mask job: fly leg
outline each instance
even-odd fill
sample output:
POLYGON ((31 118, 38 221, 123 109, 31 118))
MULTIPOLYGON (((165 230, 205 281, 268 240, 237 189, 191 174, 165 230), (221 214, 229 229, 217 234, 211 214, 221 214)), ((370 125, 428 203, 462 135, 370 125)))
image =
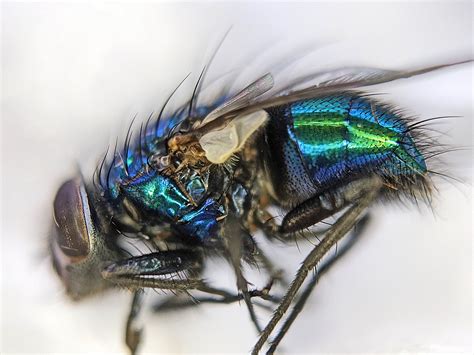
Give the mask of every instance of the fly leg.
MULTIPOLYGON (((153 307, 153 312, 166 312, 199 306, 206 303, 215 304, 231 304, 243 300, 243 294, 229 294, 220 298, 210 297, 196 297, 184 299, 179 299, 175 297, 169 298, 153 307)), ((268 294, 269 290, 265 288, 261 290, 253 290, 249 291, 250 298, 258 298, 278 304, 281 300, 268 294)), ((271 307, 265 304, 259 303, 254 303, 257 305, 270 311, 272 311, 271 307)))
POLYGON ((201 256, 197 253, 185 250, 178 250, 174 251, 165 251, 152 253, 133 257, 110 264, 101 271, 103 277, 116 285, 131 289, 135 292, 133 298, 131 310, 127 321, 126 332, 126 343, 130 350, 131 354, 135 353, 140 341, 142 331, 136 324, 142 301, 143 288, 150 288, 165 289, 180 292, 187 292, 191 290, 198 290, 210 294, 223 297, 229 297, 230 294, 226 291, 214 288, 208 285, 201 279, 190 277, 193 271, 197 271, 201 269, 201 256))
POLYGON ((344 214, 337 220, 326 234, 320 243, 309 253, 303 262, 285 295, 271 319, 261 334, 259 339, 252 350, 252 354, 258 354, 271 333, 287 311, 296 295, 306 278, 308 274, 321 260, 324 255, 343 237, 355 226, 360 217, 377 196, 382 185, 378 176, 366 179, 360 180, 353 183, 343 190, 343 194, 334 200, 333 214, 329 213, 330 209, 325 207, 327 200, 317 199, 325 203, 318 204, 316 200, 312 199, 315 203, 315 212, 311 213, 309 206, 303 202, 300 212, 298 214, 298 206, 293 210, 283 219, 283 223, 280 228, 280 232, 287 231, 289 232, 298 230, 297 226, 299 221, 300 228, 306 228, 335 213, 346 206, 350 206, 344 214), (342 197, 343 203, 340 203, 342 197))
POLYGON ((282 232, 281 229, 281 225, 277 223, 277 219, 264 209, 260 209, 255 211, 255 217, 257 226, 261 229, 266 237, 278 239, 281 243, 290 243, 295 242, 301 239, 310 240, 308 239, 314 238, 318 239, 322 236, 330 229, 330 225, 324 226, 317 226, 317 228, 312 228, 311 231, 305 229, 299 230, 290 234, 292 238, 289 238, 289 235, 282 232))
POLYGON ((231 214, 226 217, 224 232, 225 251, 227 254, 232 267, 233 267, 237 282, 237 290, 241 293, 248 310, 252 322, 255 326, 259 334, 262 329, 258 322, 257 316, 252 303, 248 287, 248 283, 243 274, 242 269, 242 263, 244 243, 242 227, 239 220, 231 214))
MULTIPOLYGON (((244 300, 244 296, 242 293, 236 294, 227 293, 229 294, 222 294, 220 298, 212 297, 188 297, 184 299, 177 297, 170 297, 153 307, 153 312, 166 312, 176 310, 180 310, 197 306, 208 303, 215 304, 229 304, 244 300)), ((263 266, 267 270, 270 275, 270 281, 261 289, 248 290, 250 299, 257 298, 277 304, 280 302, 280 298, 270 295, 270 290, 275 280, 281 281, 282 270, 277 270, 273 264, 253 240, 252 236, 250 234, 246 235, 251 239, 253 243, 251 247, 255 249, 254 256, 263 266)), ((274 310, 267 304, 254 302, 256 305, 269 311, 274 310)))
MULTIPOLYGON (((267 218, 266 222, 262 221, 265 212, 260 212, 257 216, 265 233, 272 237, 282 240, 288 239, 288 235, 303 232, 306 228, 311 227, 347 207, 367 193, 371 185, 372 178, 357 180, 346 185, 329 190, 304 201, 288 212, 284 217, 280 226, 271 218, 267 218)), ((332 228, 327 228, 324 232, 328 231, 332 228)), ((322 234, 320 230, 315 234, 322 234)))
POLYGON ((137 325, 137 319, 140 311, 142 307, 143 295, 144 292, 143 289, 139 289, 134 292, 134 294, 130 311, 126 324, 125 339, 126 344, 130 351, 132 355, 136 354, 137 348, 140 342, 142 332, 142 328, 137 325))
POLYGON ((369 215, 367 212, 356 224, 353 230, 347 238, 346 243, 333 255, 327 260, 323 262, 321 266, 317 268, 316 272, 310 282, 306 286, 299 297, 287 318, 275 337, 271 340, 269 349, 268 349, 267 354, 273 354, 281 341, 303 308, 307 300, 313 291, 321 276, 323 276, 337 260, 347 253, 359 239, 360 236, 367 226, 369 219, 369 215))
POLYGON ((196 289, 204 286, 202 280, 190 278, 185 273, 199 268, 201 264, 201 260, 199 255, 190 251, 184 250, 178 250, 176 251, 169 251, 157 252, 133 257, 116 262, 109 265, 102 270, 102 277, 119 286, 122 286, 134 290, 146 287, 183 291, 191 289, 196 289))
POLYGON ((110 264, 102 270, 102 276, 116 285, 135 290, 143 288, 152 288, 182 292, 196 290, 222 297, 229 295, 227 291, 222 290, 209 286, 201 279, 192 277, 193 272, 196 273, 201 269, 201 259, 200 254, 186 250, 175 250, 173 251, 162 251, 129 258, 110 264))
POLYGON ((126 324, 125 337, 126 344, 129 349, 131 354, 135 354, 140 342, 143 330, 137 324, 137 319, 142 306, 143 296, 143 287, 150 287, 175 290, 185 290, 204 286, 203 282, 199 280, 192 280, 154 279, 153 276, 163 275, 180 276, 179 272, 197 267, 201 264, 199 258, 196 254, 186 251, 171 251, 167 252, 158 252, 140 256, 132 257, 112 264, 103 269, 102 274, 104 278, 118 285, 134 290, 134 294, 130 311, 126 324))
POLYGON ((283 270, 276 267, 259 246, 255 244, 256 254, 256 258, 258 259, 269 274, 270 278, 267 285, 264 289, 269 291, 274 282, 279 282, 286 286, 288 283, 284 276, 283 270))

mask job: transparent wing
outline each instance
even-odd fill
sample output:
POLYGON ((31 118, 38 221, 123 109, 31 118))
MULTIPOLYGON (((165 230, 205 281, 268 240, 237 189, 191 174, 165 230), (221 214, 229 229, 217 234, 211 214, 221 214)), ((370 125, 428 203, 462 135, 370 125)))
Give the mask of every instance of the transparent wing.
POLYGON ((296 90, 294 89, 305 84, 312 83, 311 87, 318 87, 329 86, 333 83, 341 83, 372 78, 393 75, 396 71, 367 67, 344 67, 335 69, 319 71, 308 75, 306 75, 295 78, 287 83, 276 92, 276 95, 280 95, 296 90))
POLYGON ((240 109, 248 105, 256 98, 262 95, 273 88, 274 82, 272 75, 268 73, 263 76, 252 83, 244 89, 230 99, 225 102, 209 113, 199 124, 198 128, 206 125, 213 121, 219 117, 224 115, 230 112, 240 109))
MULTIPOLYGON (((380 84, 411 77, 449 67, 471 62, 474 60, 470 59, 463 61, 433 66, 412 70, 403 70, 399 71, 374 68, 343 68, 327 71, 323 71, 294 80, 290 85, 287 85, 274 96, 268 98, 254 103, 242 110, 228 114, 238 115, 243 112, 247 113, 267 108, 281 105, 300 100, 307 99, 334 92, 351 89, 380 84), (319 80, 318 84, 307 88, 286 93, 291 88, 314 79, 319 80)), ((229 117, 223 117, 221 119, 228 121, 229 117)))

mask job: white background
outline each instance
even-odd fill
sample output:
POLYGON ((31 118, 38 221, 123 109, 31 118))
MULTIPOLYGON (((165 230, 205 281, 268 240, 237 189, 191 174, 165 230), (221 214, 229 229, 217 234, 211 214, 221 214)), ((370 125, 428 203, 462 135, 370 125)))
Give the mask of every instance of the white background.
MULTIPOLYGON (((295 69, 280 73, 281 83, 296 74, 345 65, 365 65, 396 69, 402 69, 472 57, 472 6, 470 2, 366 3, 344 3, 275 4, 271 3, 114 4, 2 3, 2 215, 1 353, 70 353, 123 353, 122 333, 130 297, 126 291, 113 292, 77 304, 67 301, 47 259, 46 240, 51 217, 51 203, 59 183, 74 173, 77 161, 87 174, 111 140, 122 134, 131 117, 138 112, 143 119, 153 110, 157 111, 170 90, 191 70, 193 78, 182 91, 182 100, 190 95, 193 81, 226 29, 233 27, 210 72, 210 80, 232 70, 240 74, 235 87, 242 86, 267 70, 271 71, 306 55, 295 69)), ((471 352, 472 248, 471 151, 447 154, 441 170, 465 180, 467 184, 440 182, 433 213, 425 207, 376 206, 367 235, 318 285, 303 313, 282 344, 282 353, 356 352, 471 352)), ((142 353, 246 353, 254 345, 256 335, 243 305, 209 306, 163 315, 146 314, 146 337, 142 353)), ((445 114, 463 116, 436 127, 448 134, 447 141, 456 146, 472 146, 472 65, 466 65, 369 89, 424 119, 445 114)), ((309 248, 303 242, 299 248, 275 246, 270 254, 292 275, 309 248)), ((231 270, 213 262, 208 278, 216 285, 234 285, 231 270)), ((262 322, 269 314, 259 311, 262 322)))

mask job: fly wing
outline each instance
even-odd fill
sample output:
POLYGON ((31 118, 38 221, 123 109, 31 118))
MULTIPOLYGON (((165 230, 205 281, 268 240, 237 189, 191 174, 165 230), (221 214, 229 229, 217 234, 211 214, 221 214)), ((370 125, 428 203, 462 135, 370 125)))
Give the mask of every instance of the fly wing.
POLYGON ((268 73, 263 76, 252 83, 233 97, 222 104, 209 113, 199 124, 196 128, 200 128, 206 125, 229 112, 237 110, 249 105, 254 99, 262 95, 273 88, 274 82, 272 75, 268 73))
MULTIPOLYGON (((307 99, 334 92, 351 89, 380 84, 411 77, 449 67, 471 62, 474 60, 471 59, 463 61, 438 65, 412 70, 403 70, 399 71, 374 68, 343 68, 327 71, 323 71, 297 79, 278 92, 280 94, 254 103, 246 107, 243 111, 247 113, 285 104, 300 100, 307 99), (293 87, 314 79, 319 80, 319 83, 304 89, 288 92, 293 87)), ((242 111, 232 113, 236 115, 242 113, 242 111)))
POLYGON ((330 70, 325 70, 298 77, 290 81, 280 88, 276 94, 279 96, 290 92, 294 92, 296 88, 305 84, 312 82, 312 87, 317 87, 330 86, 330 84, 338 82, 341 83, 372 78, 386 76, 396 73, 394 71, 368 67, 343 67, 330 70))
POLYGON ((439 65, 413 70, 396 71, 373 68, 342 68, 335 70, 319 72, 303 78, 298 78, 281 90, 274 96, 262 99, 261 96, 273 88, 273 78, 271 74, 267 74, 257 80, 233 97, 207 115, 194 129, 194 133, 198 138, 208 160, 213 163, 218 164, 224 163, 227 159, 242 148, 246 141, 256 130, 267 122, 269 116, 264 110, 268 108, 286 104, 300 100, 312 98, 334 92, 374 85, 411 77, 448 67, 470 62, 473 60, 439 65), (320 80, 318 84, 307 88, 286 93, 291 89, 291 85, 295 86, 314 79, 320 80))
POLYGON ((228 160, 231 156, 242 148, 249 137, 257 130, 266 123, 269 117, 268 113, 262 110, 251 113, 238 116, 234 119, 226 126, 219 130, 214 130, 204 134, 199 140, 200 145, 205 152, 206 158, 212 163, 217 164, 221 164, 228 160))

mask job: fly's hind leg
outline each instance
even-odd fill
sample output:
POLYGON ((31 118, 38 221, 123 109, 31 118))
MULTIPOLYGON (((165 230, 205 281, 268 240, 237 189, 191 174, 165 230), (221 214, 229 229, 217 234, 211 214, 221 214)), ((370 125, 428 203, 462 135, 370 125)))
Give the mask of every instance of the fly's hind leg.
POLYGON ((346 239, 345 243, 341 248, 337 249, 335 254, 332 255, 319 266, 312 278, 301 293, 287 318, 275 337, 271 341, 267 354, 272 354, 275 352, 279 344, 303 308, 305 304, 319 280, 330 268, 336 261, 349 251, 358 240, 365 229, 371 216, 367 213, 357 222, 349 236, 346 239))
MULTIPOLYGON (((303 232, 306 228, 311 227, 327 218, 332 216, 361 198, 370 189, 372 178, 357 180, 346 185, 329 190, 306 200, 289 211, 284 217, 280 225, 265 211, 257 211, 257 218, 259 225, 267 236, 274 237, 283 241, 288 240, 288 236, 296 233, 303 232)), ((312 234, 322 235, 331 229, 327 228, 312 234)))
POLYGON ((284 217, 282 225, 278 228, 277 233, 281 236, 307 228, 338 212, 347 207, 347 211, 335 222, 318 245, 307 255, 286 293, 270 321, 262 332, 258 341, 255 345, 252 354, 258 354, 271 333, 287 311, 310 271, 314 269, 328 251, 355 226, 363 213, 376 198, 382 185, 380 178, 375 177, 359 180, 306 201, 292 210, 284 217))

